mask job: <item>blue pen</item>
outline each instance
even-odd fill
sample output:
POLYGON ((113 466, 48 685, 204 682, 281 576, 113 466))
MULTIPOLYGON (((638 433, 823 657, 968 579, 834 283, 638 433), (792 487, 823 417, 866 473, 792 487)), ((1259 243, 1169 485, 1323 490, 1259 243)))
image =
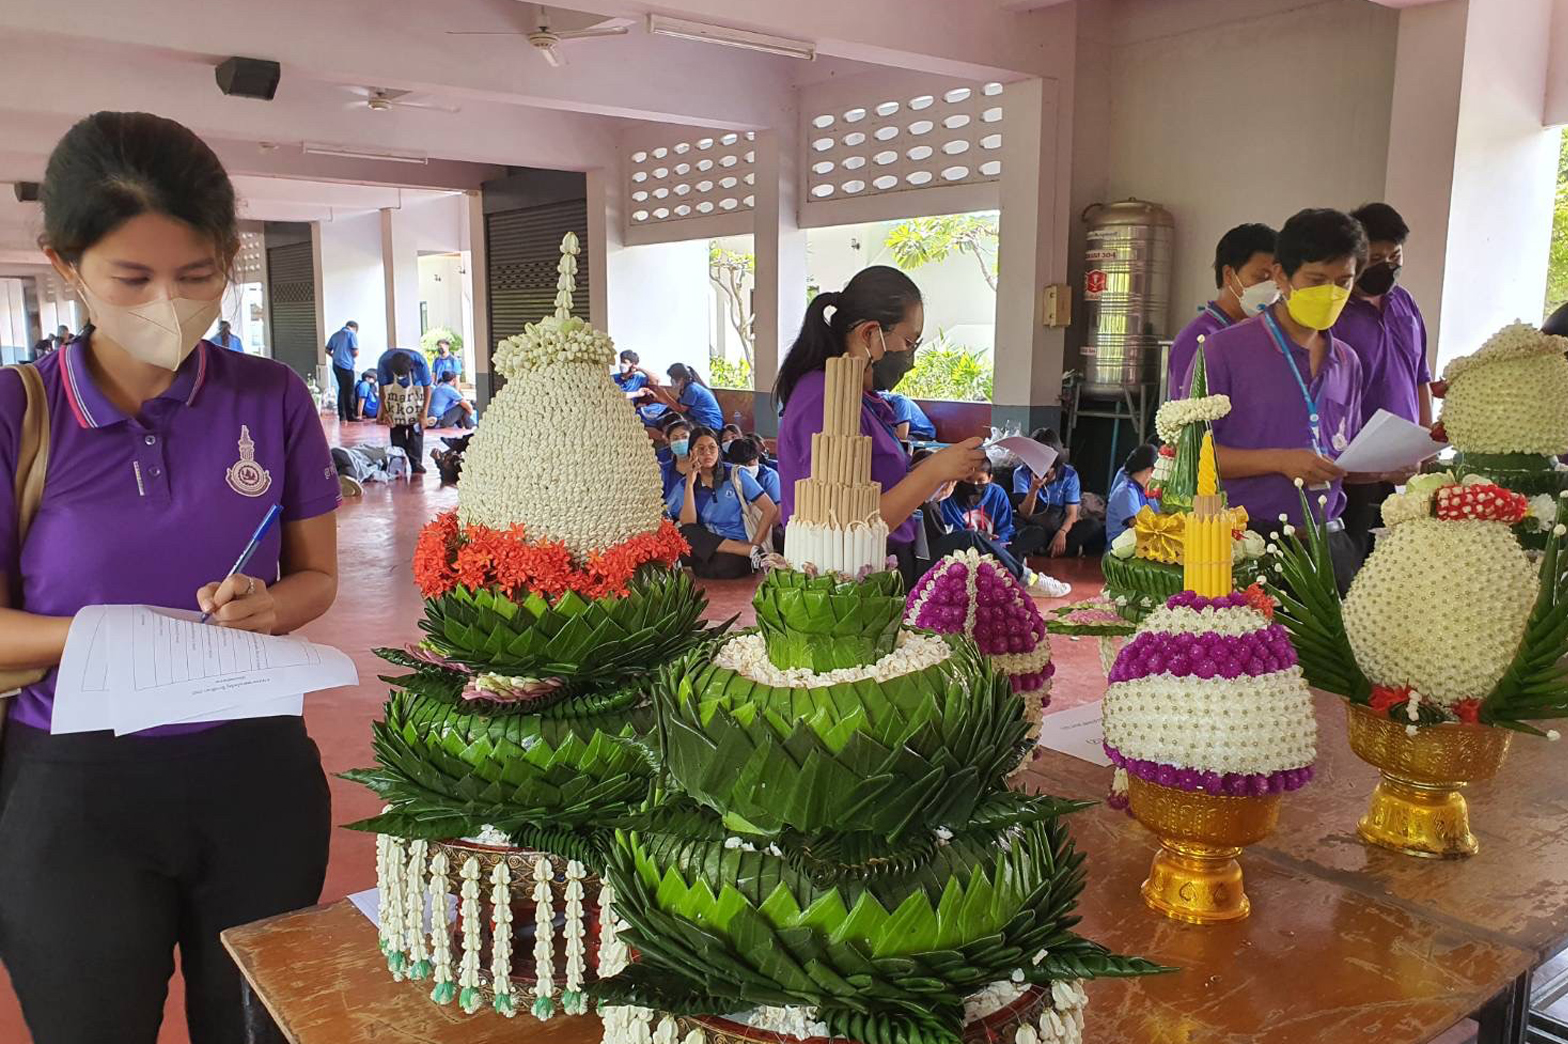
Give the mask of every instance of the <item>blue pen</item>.
MULTIPOLYGON (((280 503, 270 509, 257 528, 249 542, 224 580, 226 580, 242 571, 258 549, 262 541, 281 515, 282 507, 280 503)), ((212 612, 203 612, 199 623, 205 624, 210 620, 212 612)))

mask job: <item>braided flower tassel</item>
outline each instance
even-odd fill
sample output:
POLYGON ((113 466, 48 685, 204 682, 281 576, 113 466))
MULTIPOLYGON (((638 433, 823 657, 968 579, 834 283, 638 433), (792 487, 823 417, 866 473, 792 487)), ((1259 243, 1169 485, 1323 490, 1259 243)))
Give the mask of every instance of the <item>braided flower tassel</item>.
POLYGON ((405 945, 408 955, 407 977, 412 980, 421 980, 431 975, 431 964, 428 958, 425 922, 425 904, 427 889, 423 887, 428 849, 428 841, 414 839, 409 846, 409 854, 404 877, 406 901, 405 920, 405 945))
POLYGON ((536 912, 536 935, 534 952, 537 976, 532 1013, 542 1021, 547 1020, 555 1013, 552 997, 554 991, 553 974, 553 909, 551 885, 554 870, 547 856, 540 855, 535 862, 534 871, 535 886, 533 896, 536 912))
POLYGON ((492 870, 492 923, 493 927, 491 976, 495 1010, 508 1018, 516 1015, 511 979, 512 942, 513 938, 512 922, 510 869, 506 858, 501 858, 492 870))
POLYGON ((450 926, 447 918, 449 889, 448 883, 449 861, 446 851, 439 847, 431 858, 428 891, 431 914, 430 948, 435 983, 430 998, 437 1004, 447 1004, 456 996, 457 988, 453 980, 451 953, 450 926))
POLYGON ((481 944, 479 870, 478 858, 470 855, 461 867, 460 906, 461 925, 463 936, 463 951, 458 984, 460 988, 459 999, 460 1006, 468 1014, 474 1014, 482 1004, 479 989, 479 968, 481 944))
POLYGON ((379 895, 379 909, 382 933, 388 944, 387 956, 388 966, 396 981, 403 981, 406 958, 402 948, 405 941, 405 866, 402 841, 398 838, 388 837, 386 889, 379 895))
MULTIPOLYGON (((391 889, 390 855, 392 839, 386 834, 376 834, 376 879, 378 903, 383 904, 391 889)), ((382 953, 388 956, 395 948, 395 941, 388 931, 388 920, 386 916, 378 914, 378 924, 379 946, 382 953)))
POLYGON ((567 864, 565 897, 566 909, 565 927, 566 939, 566 970, 565 989, 562 996, 563 1008, 567 1014, 577 1015, 587 1013, 587 1003, 584 991, 585 955, 584 945, 585 931, 583 902, 585 869, 579 861, 571 860, 567 864))
POLYGON ((620 940, 618 918, 614 911, 614 889, 608 880, 602 882, 599 898, 600 912, 600 938, 598 976, 601 980, 612 977, 625 967, 628 959, 627 948, 620 940))

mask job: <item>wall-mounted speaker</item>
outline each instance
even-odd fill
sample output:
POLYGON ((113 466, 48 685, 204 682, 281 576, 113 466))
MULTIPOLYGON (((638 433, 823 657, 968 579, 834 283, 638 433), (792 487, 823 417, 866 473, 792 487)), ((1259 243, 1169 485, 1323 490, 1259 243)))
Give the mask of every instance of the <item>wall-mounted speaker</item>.
POLYGON ((224 95, 244 97, 272 101, 280 80, 281 70, 279 63, 274 61, 240 57, 230 57, 216 67, 216 81, 224 95))

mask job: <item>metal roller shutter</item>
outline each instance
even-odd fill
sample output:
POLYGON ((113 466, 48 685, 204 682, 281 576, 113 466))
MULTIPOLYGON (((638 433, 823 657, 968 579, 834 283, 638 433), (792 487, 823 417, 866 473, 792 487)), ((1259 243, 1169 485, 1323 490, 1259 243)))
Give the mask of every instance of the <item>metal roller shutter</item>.
POLYGON ((310 242, 304 242, 267 248, 270 329, 274 358, 292 367, 306 380, 316 375, 318 363, 323 354, 324 338, 317 328, 313 252, 310 242))
MULTIPOLYGON (((590 313, 593 289, 589 283, 587 256, 587 200, 577 199, 486 215, 489 318, 492 339, 496 341, 522 333, 523 327, 553 313, 561 240, 568 231, 575 232, 583 246, 576 277, 573 314, 586 318, 590 313)), ((503 383, 490 366, 496 389, 503 383)), ((493 360, 493 343, 489 349, 493 360)))

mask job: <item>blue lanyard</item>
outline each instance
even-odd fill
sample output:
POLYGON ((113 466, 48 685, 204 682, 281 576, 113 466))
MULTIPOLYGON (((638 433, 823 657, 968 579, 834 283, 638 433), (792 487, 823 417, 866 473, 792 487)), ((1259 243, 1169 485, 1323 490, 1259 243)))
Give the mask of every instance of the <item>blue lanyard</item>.
POLYGON ((1209 302, 1199 311, 1207 314, 1216 320, 1221 324, 1222 328, 1232 326, 1233 322, 1229 316, 1216 306, 1213 302, 1209 302))
POLYGON ((1316 401, 1309 391, 1277 320, 1272 311, 1264 311, 1266 323, 1275 344, 1287 363, 1295 379, 1307 409, 1313 448, 1319 455, 1323 455, 1321 440, 1321 421, 1320 412, 1316 401))

